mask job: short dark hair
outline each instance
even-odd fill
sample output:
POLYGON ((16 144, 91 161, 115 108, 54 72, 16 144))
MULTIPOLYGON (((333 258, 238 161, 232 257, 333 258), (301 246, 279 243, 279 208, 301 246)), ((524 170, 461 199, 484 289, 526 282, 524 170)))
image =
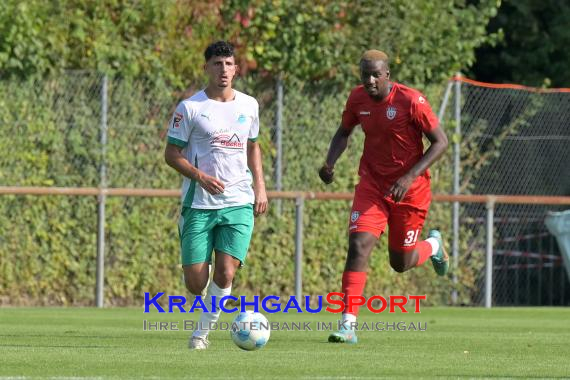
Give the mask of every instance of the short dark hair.
POLYGON ((226 41, 218 41, 209 45, 205 50, 204 55, 206 62, 214 56, 225 57, 230 57, 234 56, 234 46, 230 43, 226 41))

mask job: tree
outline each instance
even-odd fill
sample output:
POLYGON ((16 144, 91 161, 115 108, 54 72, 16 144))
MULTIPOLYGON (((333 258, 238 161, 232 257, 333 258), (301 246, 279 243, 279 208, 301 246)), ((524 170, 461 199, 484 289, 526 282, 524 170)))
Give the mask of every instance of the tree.
POLYGON ((364 49, 375 48, 384 50, 392 56, 392 69, 397 79, 413 84, 439 83, 457 70, 469 67, 474 61, 474 49, 494 40, 495 36, 486 32, 487 23, 497 13, 498 0, 426 0, 419 2, 404 0, 358 0, 314 0, 309 8, 304 0, 177 0, 173 1, 143 0, 135 2, 123 0, 61 0, 57 2, 6 0, 0 10, 0 74, 4 77, 24 77, 71 69, 89 69, 126 77, 164 80, 179 88, 202 81, 202 53, 209 42, 220 39, 228 39, 236 43, 243 70, 309 81, 324 79, 331 83, 353 84, 356 79, 358 58, 364 49))
MULTIPOLYGON (((202 79, 203 51, 212 38, 219 32, 221 21, 219 11, 222 0, 206 1, 180 0, 176 1, 141 0, 136 2, 115 0, 92 1, 86 0, 61 0, 57 2, 6 0, 0 10, 0 73, 4 78, 15 77, 24 78, 34 75, 42 75, 65 70, 95 70, 109 74, 118 74, 124 77, 165 80, 179 88, 202 79)), ((223 32, 218 38, 224 38, 223 32)))
POLYGON ((489 24, 488 31, 492 33, 504 32, 504 37, 497 46, 482 46, 476 52, 477 62, 473 68, 472 73, 478 80, 501 83, 519 83, 531 86, 539 86, 570 87, 570 73, 567 68, 570 57, 570 51, 566 48, 570 43, 570 30, 567 23, 570 18, 570 3, 551 0, 529 0, 517 1, 507 0, 500 10, 497 17, 489 24))
POLYGON ((365 0, 353 2, 338 0, 315 0, 310 8, 301 0, 232 0, 225 3, 223 12, 226 23, 241 24, 239 35, 235 36, 250 61, 256 62, 250 66, 273 75, 288 75, 304 80, 311 80, 325 77, 343 82, 356 75, 355 67, 361 52, 372 47, 384 50, 392 56, 392 68, 399 78, 414 84, 439 83, 456 71, 470 66, 474 61, 474 49, 487 43, 494 43, 496 35, 486 33, 486 25, 496 13, 501 1, 493 0, 483 0, 473 4, 458 0, 428 0, 413 3, 407 0, 387 0, 379 1, 365 0))

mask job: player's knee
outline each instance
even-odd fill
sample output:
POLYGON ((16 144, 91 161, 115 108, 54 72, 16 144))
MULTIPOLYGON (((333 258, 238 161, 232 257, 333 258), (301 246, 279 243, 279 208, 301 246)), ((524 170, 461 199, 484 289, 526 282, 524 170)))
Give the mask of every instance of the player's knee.
POLYGON ((187 290, 194 295, 201 295, 207 284, 207 280, 206 282, 202 281, 199 281, 195 279, 186 279, 185 281, 185 285, 187 290))
POLYGON ((214 278, 215 281, 220 287, 225 288, 231 285, 234 277, 235 275, 235 269, 230 267, 225 267, 218 270, 218 268, 215 273, 214 278))
POLYGON ((369 244, 363 240, 361 239, 352 239, 349 243, 349 252, 351 256, 356 257, 364 257, 368 256, 369 250, 369 244))
POLYGON ((394 271, 399 272, 397 273, 402 273, 408 270, 404 264, 400 262, 395 262, 392 260, 390 260, 390 264, 394 271))
POLYGON ((189 292, 194 295, 201 295, 203 291, 204 288, 193 284, 186 283, 186 287, 189 292))
POLYGON ((415 265, 412 263, 413 255, 409 253, 405 253, 390 249, 390 265, 396 272, 401 273, 405 272, 413 268, 415 265))

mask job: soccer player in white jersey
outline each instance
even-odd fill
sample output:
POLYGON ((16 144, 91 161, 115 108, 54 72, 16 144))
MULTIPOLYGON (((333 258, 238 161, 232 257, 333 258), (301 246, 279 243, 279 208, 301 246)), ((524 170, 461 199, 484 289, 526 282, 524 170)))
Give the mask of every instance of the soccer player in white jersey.
MULTIPOLYGON (((209 82, 205 89, 182 101, 177 107, 168 130, 168 138, 165 154, 166 163, 183 175, 182 198, 182 210, 179 223, 179 230, 181 245, 181 259, 186 287, 193 294, 202 295, 208 283, 212 252, 215 252, 213 280, 207 290, 205 305, 212 311, 212 296, 216 296, 216 303, 223 297, 231 293, 232 282, 236 271, 245 261, 254 225, 254 217, 265 212, 268 205, 263 174, 260 147, 256 141, 259 133, 259 106, 254 98, 232 88, 232 81, 236 74, 237 66, 235 62, 233 45, 224 41, 219 41, 208 46, 204 53, 206 62, 204 66, 209 82)), ((201 313, 199 328, 191 335, 189 345, 191 349, 205 349, 209 345, 207 328, 210 322, 217 322, 220 312, 218 307, 216 312, 201 313)))

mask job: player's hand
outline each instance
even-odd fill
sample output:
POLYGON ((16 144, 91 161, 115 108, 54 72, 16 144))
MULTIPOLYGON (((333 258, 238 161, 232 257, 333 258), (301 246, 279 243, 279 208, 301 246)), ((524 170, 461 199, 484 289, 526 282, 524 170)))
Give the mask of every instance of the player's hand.
POLYGON ((258 216, 263 214, 267 211, 268 205, 268 199, 266 193, 265 188, 262 188, 258 189, 254 189, 255 198, 254 209, 254 216, 258 216))
POLYGON ((385 195, 386 196, 392 196, 393 200, 397 203, 401 201, 405 196, 415 179, 413 176, 405 175, 400 178, 393 184, 385 195))
POLYGON ((329 184, 333 182, 334 176, 334 167, 330 167, 329 165, 325 164, 320 168, 319 172, 319 176, 322 181, 326 184, 329 184))
POLYGON ((225 186, 221 181, 214 177, 204 174, 202 174, 198 180, 199 183, 202 188, 212 195, 218 195, 223 193, 225 186))

